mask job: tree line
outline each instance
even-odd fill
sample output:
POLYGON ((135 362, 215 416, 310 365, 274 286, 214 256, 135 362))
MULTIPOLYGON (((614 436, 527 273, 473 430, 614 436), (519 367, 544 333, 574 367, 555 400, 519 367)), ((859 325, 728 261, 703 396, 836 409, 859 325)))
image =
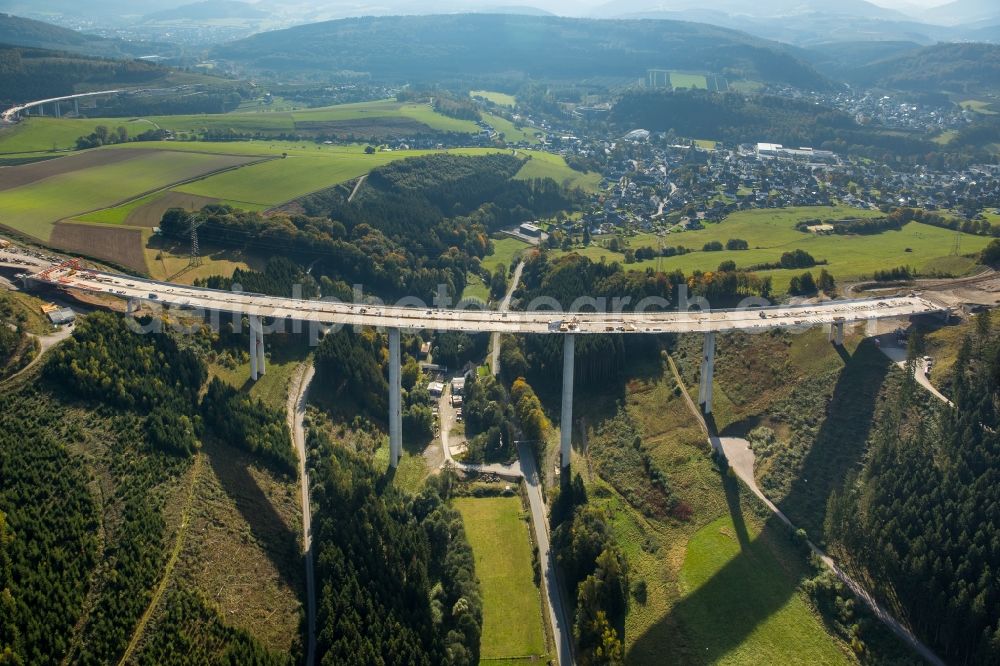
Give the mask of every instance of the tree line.
MULTIPOLYGON (((871 440, 870 452, 863 470, 845 483, 842 492, 830 498, 826 530, 873 582, 877 595, 897 601, 897 608, 914 631, 950 663, 995 664, 1000 653, 1000 590, 995 573, 1000 568, 1000 439, 997 428, 1000 423, 1000 350, 987 314, 980 315, 974 332, 963 339, 955 365, 951 396, 955 409, 930 410, 909 371, 900 398, 885 405, 886 415, 871 440)), ((914 336, 910 356, 910 368, 921 351, 920 336, 914 336)))
POLYGON ((581 476, 577 475, 563 486, 552 510, 553 535, 552 542, 555 558, 565 576, 572 601, 573 617, 573 637, 575 641, 577 662, 586 666, 624 664, 624 621, 628 609, 630 585, 628 564, 624 554, 615 542, 607 516, 601 508, 590 504, 581 476))
POLYGON ((318 612, 317 658, 324 663, 368 665, 373 663, 472 666, 478 663, 483 609, 472 556, 459 515, 445 502, 450 475, 444 474, 439 481, 431 481, 416 498, 406 496, 390 485, 383 485, 368 458, 335 442, 320 428, 311 428, 307 447, 314 452, 314 542, 317 556, 318 612))

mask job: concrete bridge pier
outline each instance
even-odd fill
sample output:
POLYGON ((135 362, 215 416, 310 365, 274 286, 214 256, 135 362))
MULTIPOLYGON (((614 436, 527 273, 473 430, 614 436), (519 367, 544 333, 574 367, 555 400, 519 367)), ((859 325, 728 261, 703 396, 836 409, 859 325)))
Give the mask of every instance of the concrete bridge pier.
POLYGON ((54 116, 57 118, 61 117, 61 110, 60 103, 58 102, 53 103, 54 109, 54 116))
POLYGON ((829 333, 829 341, 838 346, 843 346, 844 340, 844 322, 830 324, 829 333))
POLYGON ((251 380, 255 381, 266 373, 263 334, 263 328, 260 316, 254 315, 248 317, 249 324, 250 342, 250 370, 251 380))
POLYGON ((698 403, 702 405, 704 414, 712 414, 713 387, 715 354, 715 332, 709 332, 704 334, 704 344, 703 357, 701 366, 698 403))
POLYGON ((74 113, 77 118, 80 114, 79 109, 79 101, 78 99, 74 99, 74 113))
POLYGON ((391 468, 397 467, 402 454, 401 394, 400 329, 390 327, 389 332, 389 440, 389 463, 391 468))
POLYGON ((564 337, 563 362, 563 383, 561 401, 560 440, 561 466, 561 478, 563 483, 570 483, 569 473, 571 454, 573 385, 575 354, 575 336, 567 333, 564 337))

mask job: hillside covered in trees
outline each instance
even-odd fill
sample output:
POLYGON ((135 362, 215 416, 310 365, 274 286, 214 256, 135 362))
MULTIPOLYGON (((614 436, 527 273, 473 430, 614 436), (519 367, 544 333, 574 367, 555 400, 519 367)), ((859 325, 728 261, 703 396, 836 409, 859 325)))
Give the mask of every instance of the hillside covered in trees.
POLYGON ((703 24, 661 20, 634 21, 574 19, 551 16, 460 14, 450 15, 377 17, 336 20, 260 34, 215 48, 215 56, 258 69, 284 72, 308 70, 365 72, 378 79, 404 81, 430 81, 495 78, 521 80, 526 76, 543 79, 576 80, 593 77, 641 77, 649 67, 716 72, 729 76, 821 89, 831 84, 796 56, 791 48, 736 31, 703 24))
MULTIPOLYGON (((44 22, 4 13, 0 13, 0 44, 63 51, 90 56, 113 58, 124 58, 148 55, 153 44, 105 38, 44 22)), ((164 44, 156 44, 156 49, 169 52, 172 48, 164 44)))
MULTIPOLYGON (((475 157, 447 154, 410 158, 373 170, 357 196, 349 202, 350 188, 341 185, 306 198, 302 203, 305 213, 280 213, 266 216, 221 205, 203 207, 199 237, 226 247, 260 246, 284 254, 305 265, 314 263, 310 274, 322 284, 322 294, 347 300, 354 284, 362 284, 366 292, 390 299, 412 294, 429 301, 443 283, 453 298, 462 293, 469 270, 478 270, 478 261, 490 252, 489 233, 528 220, 575 208, 582 197, 550 180, 522 180, 514 178, 524 163, 516 156, 498 153, 475 157)), ((193 215, 178 209, 167 210, 159 227, 167 237, 182 239, 188 236, 193 215)), ((278 271, 287 276, 287 266, 278 271)))
MULTIPOLYGON (((995 664, 1000 650, 1000 589, 996 573, 1000 568, 1000 422, 997 397, 1000 392, 1000 346, 989 331, 988 315, 981 315, 977 332, 963 341, 955 367, 952 397, 956 407, 928 415, 922 390, 911 378, 906 381, 899 400, 886 405, 887 414, 874 434, 870 454, 863 470, 830 499, 826 530, 838 548, 874 582, 877 594, 890 601, 903 618, 950 663, 995 664)), ((919 353, 919 339, 911 352, 919 353)))
POLYGON ((919 92, 933 92, 946 91, 959 94, 981 95, 985 92, 1000 92, 1000 46, 994 44, 976 43, 942 43, 915 50, 911 50, 872 61, 844 74, 847 80, 858 85, 919 92))
MULTIPOLYGON (((120 316, 98 312, 80 321, 72 337, 50 355, 40 376, 33 376, 0 395, 0 563, 0 658, 12 664, 106 663, 119 661, 164 571, 170 527, 166 504, 179 480, 190 474, 202 431, 198 396, 207 371, 199 355, 165 334, 137 335, 120 316)), ((285 657, 265 650, 250 634, 227 627, 218 610, 189 590, 176 592, 187 600, 171 607, 169 620, 147 631, 155 663, 179 663, 176 651, 164 648, 186 635, 190 652, 220 663, 285 663, 285 657)), ((238 406, 233 407, 226 420, 240 421, 238 406)))
POLYGON ((146 96, 122 95, 98 102, 98 109, 90 111, 92 116, 119 116, 182 113, 221 113, 234 109, 241 101, 241 83, 203 75, 191 75, 144 60, 104 58, 38 48, 4 46, 0 40, 0 104, 6 107, 23 102, 73 94, 81 91, 145 87, 171 87, 183 82, 200 84, 199 90, 189 88, 183 94, 146 96))
POLYGON ((379 483, 380 475, 363 455, 332 441, 323 430, 310 429, 308 448, 315 452, 314 494, 316 498, 314 526, 319 596, 318 660, 328 663, 362 666, 375 663, 396 664, 473 666, 479 662, 479 641, 482 624, 482 608, 472 555, 458 512, 441 499, 447 480, 434 478, 416 498, 379 483))

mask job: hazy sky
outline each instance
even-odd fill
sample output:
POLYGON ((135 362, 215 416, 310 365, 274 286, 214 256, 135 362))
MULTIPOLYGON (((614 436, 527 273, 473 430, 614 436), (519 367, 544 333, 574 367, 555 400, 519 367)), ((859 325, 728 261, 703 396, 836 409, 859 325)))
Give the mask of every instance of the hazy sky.
POLYGON ((931 7, 946 4, 950 0, 868 0, 871 2, 880 6, 903 10, 909 7, 931 7))

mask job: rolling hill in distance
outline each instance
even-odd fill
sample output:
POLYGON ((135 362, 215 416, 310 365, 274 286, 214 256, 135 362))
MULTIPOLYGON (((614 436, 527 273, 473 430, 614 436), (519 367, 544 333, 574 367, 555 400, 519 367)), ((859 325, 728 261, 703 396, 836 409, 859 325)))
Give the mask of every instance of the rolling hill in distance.
POLYGON ((144 15, 143 20, 167 21, 184 20, 247 19, 255 19, 267 17, 268 12, 252 4, 235 0, 205 0, 174 8, 166 9, 144 15))
POLYGON ((974 44, 940 44, 902 53, 865 64, 845 74, 848 81, 855 84, 910 91, 944 91, 960 93, 969 93, 1000 90, 1000 46, 991 44, 974 44))
POLYGON ((823 90, 832 85, 790 47, 731 30, 700 24, 656 20, 638 21, 574 19, 538 16, 462 14, 454 15, 359 18, 318 23, 255 35, 214 49, 213 56, 253 69, 274 71, 343 70, 369 73, 372 77, 414 81, 498 75, 518 79, 530 76, 554 79, 576 79, 598 77, 642 78, 648 68, 690 69, 823 90))
POLYGON ((171 49, 168 45, 130 42, 122 40, 110 39, 62 27, 48 23, 9 14, 0 13, 0 44, 15 46, 30 47, 66 51, 91 56, 119 58, 140 56, 171 49))

